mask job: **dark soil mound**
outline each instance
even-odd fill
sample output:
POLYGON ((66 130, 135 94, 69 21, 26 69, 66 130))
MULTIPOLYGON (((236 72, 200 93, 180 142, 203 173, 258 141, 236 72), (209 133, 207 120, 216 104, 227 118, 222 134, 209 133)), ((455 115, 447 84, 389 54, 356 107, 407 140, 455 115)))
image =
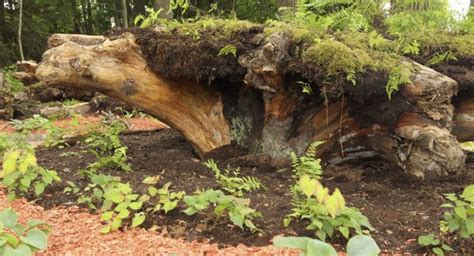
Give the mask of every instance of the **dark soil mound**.
MULTIPOLYGON (((382 248, 392 252, 397 251, 418 253, 423 252, 415 241, 418 236, 430 232, 437 232, 437 228, 443 209, 438 206, 444 202, 443 193, 460 192, 464 186, 474 182, 473 174, 442 182, 409 181, 397 171, 377 162, 364 163, 357 169, 351 168, 325 172, 323 183, 331 188, 340 187, 348 203, 357 207, 367 216, 376 230, 372 234, 382 248)), ((235 245, 241 243, 249 245, 266 245, 272 237, 280 234, 309 236, 313 234, 304 229, 304 223, 292 224, 288 229, 282 226, 283 217, 291 211, 291 198, 289 187, 292 183, 290 170, 277 170, 264 166, 253 165, 248 162, 233 159, 219 163, 222 169, 228 165, 241 168, 241 175, 257 177, 268 189, 264 191, 256 191, 248 194, 252 206, 262 213, 263 217, 254 222, 265 232, 259 236, 222 222, 218 222, 211 216, 198 215, 189 217, 177 210, 165 215, 155 215, 148 218, 147 226, 157 225, 161 228, 167 228, 171 235, 191 240, 208 238, 223 245, 235 245)), ((170 181, 173 191, 185 191, 189 194, 198 189, 219 188, 211 171, 204 167, 194 154, 191 146, 175 131, 166 129, 161 131, 140 133, 122 136, 122 140, 130 148, 128 153, 134 172, 129 174, 117 171, 110 171, 105 173, 122 177, 123 181, 128 182, 139 192, 143 192, 147 189, 142 183, 143 177, 161 175, 160 185, 170 181)), ((77 171, 95 159, 92 155, 82 152, 86 149, 80 145, 59 149, 40 149, 37 154, 40 164, 57 171, 63 179, 62 183, 49 188, 37 202, 46 207, 51 207, 74 203, 76 199, 63 193, 66 181, 72 181, 82 187, 88 184, 86 180, 77 175, 77 171)), ((454 244, 456 251, 470 254, 474 253, 474 245, 471 241, 464 244, 454 244)), ((332 242, 341 242, 337 239, 332 242)))

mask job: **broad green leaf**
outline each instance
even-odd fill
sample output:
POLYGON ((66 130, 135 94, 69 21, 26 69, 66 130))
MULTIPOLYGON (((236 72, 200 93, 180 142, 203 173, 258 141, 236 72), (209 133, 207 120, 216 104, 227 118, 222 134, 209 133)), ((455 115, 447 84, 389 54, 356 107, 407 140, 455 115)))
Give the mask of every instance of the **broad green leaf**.
POLYGON ((37 160, 34 154, 30 152, 31 153, 28 153, 25 157, 23 161, 26 163, 28 164, 26 165, 32 166, 36 166, 37 164, 37 160))
POLYGON ((129 207, 129 203, 125 202, 123 202, 119 204, 114 208, 114 211, 119 212, 120 212, 128 208, 129 207))
POLYGON ((28 220, 27 227, 31 229, 32 228, 38 227, 39 226, 43 226, 48 228, 49 229, 52 227, 47 223, 43 221, 39 220, 30 220, 29 222, 28 220))
POLYGON ((159 176, 154 176, 152 177, 146 177, 143 181, 143 183, 149 185, 153 185, 157 184, 161 177, 159 176))
POLYGON ((197 211, 194 207, 188 207, 185 211, 184 209, 184 213, 189 216, 193 215, 198 212, 197 211))
POLYGON ((474 203, 474 184, 468 186, 464 189, 462 194, 461 197, 462 197, 467 201, 474 203))
POLYGON ((18 166, 18 171, 23 174, 25 174, 28 170, 29 164, 26 162, 25 161, 21 162, 18 166))
POLYGON ((329 189, 322 186, 318 186, 316 190, 316 198, 319 203, 323 203, 325 201, 329 194, 329 189))
POLYGON ((165 213, 167 213, 172 210, 176 208, 177 207, 177 203, 179 202, 175 201, 172 201, 174 202, 168 201, 170 202, 165 202, 163 206, 163 211, 164 209, 165 213))
POLYGON ((277 237, 273 238, 273 245, 280 248, 293 248, 303 250, 301 251, 306 252, 307 246, 308 241, 312 239, 305 237, 297 237, 291 236, 289 237, 277 237))
POLYGON ((123 219, 129 217, 130 215, 130 211, 126 209, 123 210, 118 213, 117 218, 123 219))
POLYGON ((35 187, 35 194, 38 196, 42 194, 44 192, 45 188, 45 184, 41 182, 36 182, 35 187))
POLYGON ((229 212, 229 217, 233 224, 240 227, 242 230, 243 228, 244 216, 238 213, 232 212, 233 211, 229 212))
POLYGON ((33 247, 41 250, 45 250, 47 247, 47 238, 46 234, 42 231, 37 229, 32 229, 27 232, 26 236, 21 236, 20 239, 23 242, 33 247))
POLYGON ((315 193, 318 183, 319 182, 315 179, 311 179, 308 175, 302 175, 299 181, 299 186, 301 190, 307 197, 311 197, 315 193))
POLYGON ((156 196, 158 193, 158 189, 154 187, 149 187, 148 190, 149 195, 152 197, 156 196))
POLYGON ((349 238, 349 228, 345 226, 341 226, 338 228, 341 233, 346 239, 349 238))
POLYGON ((15 248, 9 247, 5 248, 4 255, 5 256, 32 256, 33 254, 33 253, 30 247, 24 244, 22 244, 15 248))
POLYGON ((454 210, 456 214, 457 215, 461 218, 465 220, 467 219, 467 215, 466 210, 464 207, 460 206, 459 207, 455 207, 454 210))
POLYGON ((12 173, 16 170, 16 159, 14 159, 6 158, 3 163, 3 176, 6 176, 12 173))
POLYGON ((135 214, 133 219, 132 222, 132 227, 137 227, 141 225, 145 220, 146 218, 145 214, 141 213, 137 214, 135 214))
POLYGON ((333 194, 334 197, 336 198, 339 205, 339 208, 342 209, 345 207, 346 203, 344 198, 342 194, 338 188, 336 188, 334 193, 333 194))
POLYGON ((104 227, 99 231, 104 234, 105 234, 110 232, 112 227, 110 226, 112 225, 108 225, 104 227))
POLYGON ((122 223, 122 219, 118 218, 114 218, 113 223, 112 221, 111 228, 112 230, 116 230, 121 227, 122 223))
POLYGON ((306 254, 308 256, 337 256, 337 252, 336 251, 331 245, 315 239, 308 240, 306 254))
POLYGON ((2 235, 4 236, 3 237, 7 240, 7 244, 8 244, 14 247, 17 247, 20 241, 19 241, 17 237, 11 234, 7 233, 6 233, 2 235))
POLYGON ((444 250, 447 251, 454 251, 454 249, 450 246, 446 244, 444 244, 440 247, 444 250))
POLYGON ((16 224, 10 228, 13 231, 18 235, 22 235, 26 230, 26 229, 23 225, 19 224, 16 224))
POLYGON ((347 245, 347 255, 350 256, 377 256, 379 255, 381 251, 374 239, 369 236, 363 235, 359 235, 352 237, 349 241, 347 245))
POLYGON ((109 212, 104 212, 101 216, 101 220, 104 221, 108 221, 113 217, 114 213, 113 211, 107 211, 109 212))
POLYGON ((434 234, 429 234, 427 235, 419 236, 418 239, 418 243, 423 246, 438 245, 433 243, 436 239, 434 234))
POLYGON ((7 240, 6 238, 0 236, 0 248, 6 244, 7 240))
POLYGON ((331 196, 329 196, 324 203, 324 205, 326 209, 332 218, 333 220, 337 216, 340 210, 339 204, 336 197, 333 195, 331 196))
POLYGON ((143 202, 134 202, 132 203, 131 204, 130 202, 129 207, 134 210, 138 210, 142 208, 143 204, 143 202))
POLYGON ((18 217, 17 215, 12 209, 8 208, 9 209, 4 209, 4 210, 0 212, 0 222, 4 224, 5 227, 10 228, 17 224, 18 217))
POLYGON ((445 255, 443 250, 441 248, 437 247, 435 247, 434 249, 433 247, 433 252, 438 256, 443 256, 445 255))

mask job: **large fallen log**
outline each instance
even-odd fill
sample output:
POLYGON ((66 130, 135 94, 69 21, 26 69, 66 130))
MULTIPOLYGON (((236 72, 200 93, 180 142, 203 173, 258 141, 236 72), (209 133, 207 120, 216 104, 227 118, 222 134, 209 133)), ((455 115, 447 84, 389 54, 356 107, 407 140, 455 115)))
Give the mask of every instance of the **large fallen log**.
MULTIPOLYGON (((181 132, 192 144, 200 157, 219 154, 230 145, 237 145, 252 153, 265 153, 276 159, 288 156, 290 152, 302 153, 313 140, 326 140, 318 152, 328 164, 338 164, 367 158, 380 157, 398 166, 408 174, 431 179, 457 174, 464 163, 465 156, 455 136, 451 135, 454 108, 450 101, 458 90, 456 81, 433 70, 415 63, 416 74, 411 78, 413 83, 405 87, 388 99, 383 86, 372 87, 381 81, 370 82, 370 74, 365 78, 366 82, 334 92, 331 87, 321 86, 317 90, 318 96, 303 94, 298 84, 298 74, 290 74, 284 69, 293 64, 289 54, 291 41, 285 33, 277 33, 259 41, 255 47, 239 56, 238 60, 228 60, 240 72, 245 71, 241 81, 223 76, 208 78, 213 81, 208 83, 200 77, 197 81, 187 78, 166 78, 155 71, 144 51, 156 51, 157 56, 162 49, 139 45, 135 36, 129 32, 112 39, 106 37, 56 34, 50 40, 50 49, 45 52, 35 75, 43 82, 55 86, 95 90, 140 108, 181 132), (334 95, 342 93, 342 98, 334 95)), ((459 137, 470 138, 473 129, 462 130, 463 123, 455 122, 459 137)), ((176 61, 175 66, 187 66, 186 59, 176 61)))

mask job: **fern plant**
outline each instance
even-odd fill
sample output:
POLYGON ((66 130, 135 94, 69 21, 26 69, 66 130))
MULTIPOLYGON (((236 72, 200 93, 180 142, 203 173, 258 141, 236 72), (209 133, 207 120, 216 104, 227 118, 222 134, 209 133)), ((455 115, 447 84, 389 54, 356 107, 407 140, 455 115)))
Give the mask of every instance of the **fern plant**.
POLYGON ((264 189, 265 188, 257 178, 248 176, 246 177, 239 177, 240 171, 239 169, 232 170, 232 176, 230 176, 231 169, 226 169, 224 174, 222 173, 217 164, 214 160, 210 159, 203 164, 215 173, 214 174, 217 181, 222 187, 222 189, 236 197, 243 197, 245 193, 256 190, 264 189))
POLYGON ((412 76, 414 69, 413 67, 407 64, 400 64, 400 65, 392 69, 391 73, 390 73, 388 81, 386 85, 386 91, 389 99, 391 99, 391 96, 393 92, 398 91, 399 87, 399 86, 412 83, 410 77, 412 76))
POLYGON ((299 157, 293 152, 292 152, 290 156, 292 164, 292 168, 295 180, 299 178, 304 175, 308 175, 311 177, 319 179, 322 174, 321 159, 315 157, 317 150, 320 145, 324 143, 323 141, 317 141, 310 144, 307 149, 304 155, 299 157))

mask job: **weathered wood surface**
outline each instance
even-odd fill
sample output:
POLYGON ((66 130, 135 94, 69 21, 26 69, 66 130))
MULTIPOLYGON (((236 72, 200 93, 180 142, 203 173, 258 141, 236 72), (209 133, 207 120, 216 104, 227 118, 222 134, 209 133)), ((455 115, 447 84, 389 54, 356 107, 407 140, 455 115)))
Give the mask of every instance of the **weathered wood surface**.
POLYGON ((67 35, 55 34, 50 41, 50 49, 45 53, 36 73, 40 80, 50 85, 95 90, 140 108, 181 132, 192 144, 201 157, 232 143, 236 143, 254 153, 265 153, 276 159, 287 156, 291 151, 302 152, 313 140, 326 140, 318 154, 331 164, 376 157, 380 157, 395 164, 411 175, 427 178, 436 178, 456 174, 465 161, 465 155, 451 131, 453 127, 459 138, 466 139, 472 138, 471 120, 468 113, 472 113, 471 103, 459 103, 458 116, 454 117, 454 108, 450 101, 457 91, 457 82, 431 69, 415 63, 416 73, 412 78, 413 83, 404 87, 400 95, 409 107, 393 122, 395 126, 391 128, 383 124, 373 123, 368 126, 349 113, 351 109, 362 103, 347 104, 347 98, 329 103, 322 102, 307 105, 303 110, 298 110, 303 98, 286 86, 280 67, 288 58, 289 38, 283 33, 271 35, 259 49, 239 57, 239 63, 248 70, 244 81, 247 86, 230 95, 223 84, 221 89, 193 81, 164 78, 147 68, 147 64, 132 34, 125 34, 115 40, 94 36, 67 35))

